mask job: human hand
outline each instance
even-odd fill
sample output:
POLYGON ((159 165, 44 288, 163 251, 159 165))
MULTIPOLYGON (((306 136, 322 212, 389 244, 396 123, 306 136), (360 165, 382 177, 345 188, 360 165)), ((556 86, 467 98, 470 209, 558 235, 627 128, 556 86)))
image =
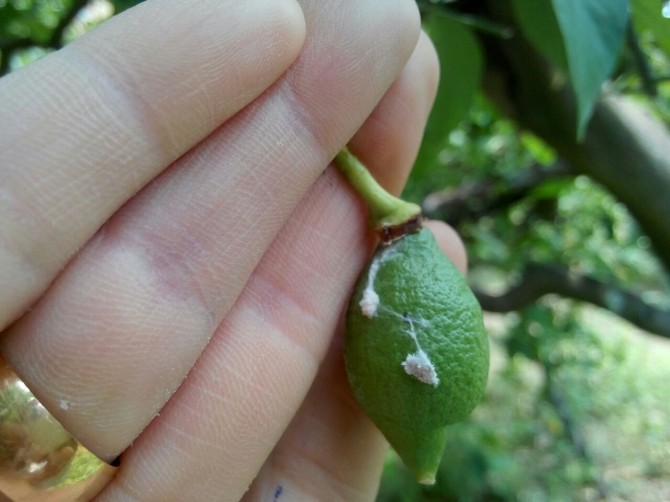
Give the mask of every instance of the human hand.
MULTIPOLYGON (((0 230, 0 324, 3 354, 40 400, 78 440, 104 460, 121 456, 121 468, 99 500, 272 500, 276 493, 287 499, 364 500, 374 498, 386 444, 352 401, 343 372, 336 329, 351 287, 371 250, 365 227, 364 207, 328 163, 352 136, 351 147, 386 187, 399 192, 415 156, 436 87, 436 61, 428 40, 420 37, 415 4, 409 0, 321 2, 314 0, 152 0, 126 12, 57 53, 0 80, 0 230)), ((465 260, 456 238, 441 226, 437 233, 462 265, 465 260)))

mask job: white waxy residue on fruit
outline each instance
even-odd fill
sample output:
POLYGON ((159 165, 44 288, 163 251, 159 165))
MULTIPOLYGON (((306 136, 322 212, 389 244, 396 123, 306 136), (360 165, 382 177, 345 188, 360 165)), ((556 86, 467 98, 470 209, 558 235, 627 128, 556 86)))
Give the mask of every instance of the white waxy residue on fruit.
POLYGON ((408 354, 405 360, 401 363, 406 373, 424 383, 437 387, 440 382, 434 366, 425 351, 421 348, 415 327, 415 323, 425 327, 431 326, 428 321, 421 319, 413 319, 408 313, 402 314, 402 320, 409 324, 409 329, 406 333, 414 341, 416 348, 416 353, 408 354))
POLYGON ((380 300, 378 294, 371 288, 366 288, 363 294, 363 296, 359 304, 360 307, 363 314, 364 315, 369 318, 373 318, 376 314, 379 304, 380 300))
POLYGON ((380 297, 374 289, 374 283, 378 272, 382 264, 394 255, 392 248, 387 248, 378 254, 373 260, 369 268, 367 282, 360 301, 359 305, 363 314, 364 315, 369 318, 375 317, 380 304, 380 297))
POLYGON ((402 365, 407 374, 416 378, 422 382, 437 387, 439 384, 439 380, 434 366, 426 354, 422 349, 418 349, 416 353, 408 354, 402 365))
POLYGON ((423 383, 437 387, 440 382, 434 365, 420 345, 414 324, 428 328, 430 323, 422 319, 415 319, 407 313, 398 313, 382 305, 379 295, 374 288, 375 279, 382 265, 396 254, 390 246, 374 257, 369 268, 366 286, 363 291, 359 306, 363 315, 371 319, 377 316, 380 310, 385 313, 407 324, 410 328, 404 331, 413 341, 416 347, 416 352, 407 355, 406 359, 401 363, 406 373, 423 383))

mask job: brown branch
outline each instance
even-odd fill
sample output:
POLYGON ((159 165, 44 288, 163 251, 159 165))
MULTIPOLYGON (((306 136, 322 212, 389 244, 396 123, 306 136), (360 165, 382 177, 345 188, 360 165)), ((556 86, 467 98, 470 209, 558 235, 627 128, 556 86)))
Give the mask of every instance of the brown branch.
POLYGON ((441 219, 455 226, 466 220, 476 220, 486 215, 505 208, 527 197, 533 189, 548 180, 569 177, 572 173, 571 167, 565 162, 560 160, 549 166, 535 165, 527 169, 514 179, 510 180, 503 180, 491 179, 469 185, 465 185, 449 192, 436 192, 428 196, 423 203, 423 211, 426 216, 432 219, 441 219))
POLYGON ((501 295, 495 296, 477 292, 477 297, 483 309, 492 312, 507 312, 519 310, 529 305, 547 294, 554 294, 588 303, 606 309, 650 333, 670 338, 670 308, 664 308, 652 305, 636 295, 617 286, 605 283, 587 276, 571 273, 567 270, 540 264, 532 264, 527 267, 520 281, 501 295))

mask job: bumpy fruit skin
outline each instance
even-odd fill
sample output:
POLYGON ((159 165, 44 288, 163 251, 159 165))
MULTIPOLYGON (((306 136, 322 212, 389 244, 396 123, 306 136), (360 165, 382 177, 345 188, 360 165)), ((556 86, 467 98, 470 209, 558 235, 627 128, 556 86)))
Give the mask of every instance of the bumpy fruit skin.
POLYGON ((446 426, 466 418, 482 398, 487 379, 489 360, 488 339, 483 325, 481 309, 462 275, 438 247, 431 232, 424 230, 408 235, 380 248, 360 277, 347 312, 345 351, 346 366, 351 387, 359 403, 421 483, 433 483, 446 442, 446 426), (404 364, 412 354, 418 354, 422 350, 434 369, 432 382, 422 374, 423 380, 409 373, 404 364), (369 297, 371 289, 379 297, 379 306, 362 310, 360 303, 365 294, 369 297))

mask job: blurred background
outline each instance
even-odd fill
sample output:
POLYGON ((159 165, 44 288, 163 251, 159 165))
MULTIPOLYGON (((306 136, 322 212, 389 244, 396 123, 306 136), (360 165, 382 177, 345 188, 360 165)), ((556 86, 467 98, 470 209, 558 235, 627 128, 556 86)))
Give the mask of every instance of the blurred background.
MULTIPOLYGON (((424 501, 548 501, 597 500, 670 501, 670 130, 670 2, 657 0, 418 0, 425 28, 438 48, 442 69, 440 89, 405 196, 422 205, 427 216, 449 222, 464 236, 470 259, 470 280, 483 306, 492 343, 492 367, 486 399, 467 422, 452 427, 448 448, 435 487, 419 487, 391 451, 387 460, 378 500, 383 502, 424 501)), ((140 2, 133 0, 0 0, 0 74, 11 72, 59 48, 111 16, 140 2)))

